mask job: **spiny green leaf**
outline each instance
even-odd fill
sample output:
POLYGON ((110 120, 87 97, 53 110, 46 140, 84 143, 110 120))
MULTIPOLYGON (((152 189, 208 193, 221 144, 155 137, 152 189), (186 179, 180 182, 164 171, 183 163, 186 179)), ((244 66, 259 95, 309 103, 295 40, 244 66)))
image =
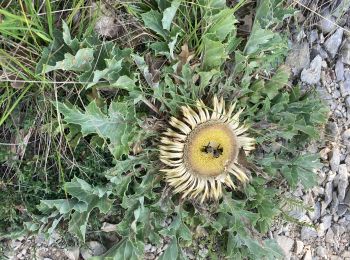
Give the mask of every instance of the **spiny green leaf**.
POLYGON ((207 32, 209 34, 214 34, 217 38, 221 42, 225 40, 228 34, 232 32, 237 28, 235 28, 235 24, 237 21, 233 15, 233 11, 234 10, 226 8, 222 10, 217 14, 209 18, 213 21, 209 28, 207 32))
POLYGON ((69 224, 68 231, 77 236, 81 241, 85 242, 85 238, 87 226, 88 219, 90 214, 91 210, 88 210, 81 213, 79 212, 75 212, 73 213, 69 222, 69 224))
POLYGON ((163 29, 168 30, 169 32, 171 24, 175 16, 176 12, 180 5, 182 1, 183 0, 175 0, 171 2, 171 6, 165 9, 163 13, 162 23, 163 29))
POLYGON ((178 248, 177 241, 176 237, 174 237, 169 245, 164 252, 159 258, 159 260, 166 260, 173 259, 177 259, 178 255, 178 248))
MULTIPOLYGON (((83 180, 75 177, 69 182, 65 183, 65 188, 68 194, 72 195, 72 199, 60 200, 43 200, 37 208, 43 212, 47 213, 57 209, 63 218, 70 218, 68 230, 75 235, 82 241, 85 241, 85 237, 89 215, 93 209, 98 208, 101 212, 106 214, 111 208, 114 200, 108 198, 110 193, 105 187, 93 187, 83 180)), ((51 230, 53 230, 55 226, 51 226, 51 230)))
POLYGON ((164 28, 163 30, 162 19, 162 14, 157 11, 153 10, 150 11, 141 15, 141 16, 145 26, 150 29, 154 31, 165 39, 167 39, 166 38, 168 34, 166 30, 164 28))
POLYGON ((255 19, 262 25, 262 28, 267 28, 272 26, 270 25, 276 24, 291 16, 297 12, 297 10, 292 8, 288 8, 284 6, 284 1, 282 0, 267 0, 263 1, 260 1, 256 11, 255 19))
POLYGON ((48 212, 52 211, 52 209, 56 208, 59 212, 61 214, 66 214, 73 210, 77 211, 82 212, 86 211, 88 207, 87 203, 82 201, 78 201, 74 199, 58 199, 56 200, 41 200, 39 205, 36 207, 42 212, 48 212))
POLYGON ((205 71, 208 71, 212 69, 220 67, 223 63, 227 57, 227 55, 224 44, 223 44, 219 41, 214 41, 209 38, 209 37, 205 36, 204 38, 203 36, 203 49, 204 47, 203 55, 203 59, 202 66, 205 71))
POLYGON ((127 238, 124 238, 124 239, 114 246, 106 253, 102 256, 99 256, 90 258, 90 260, 137 260, 142 259, 144 247, 144 243, 140 241, 135 241, 135 242, 127 238))
POLYGON ((132 92, 136 91, 137 87, 134 80, 129 77, 124 75, 124 76, 119 77, 117 81, 110 86, 116 87, 122 89, 129 90, 127 91, 132 92))
POLYGON ((100 109, 96 104, 93 100, 86 108, 85 113, 75 107, 71 108, 64 104, 58 102, 57 105, 58 110, 64 115, 64 120, 69 123, 73 124, 77 124, 81 126, 82 135, 95 134, 106 140, 110 139, 109 147, 110 151, 116 158, 120 158, 123 154, 127 154, 129 151, 129 146, 135 136, 134 132, 135 130, 135 111, 127 102, 112 102, 108 110, 108 115, 103 114, 100 109))
POLYGON ((278 94, 280 89, 284 87, 288 82, 289 76, 290 75, 289 70, 286 66, 281 66, 276 72, 274 76, 269 80, 266 82, 265 87, 262 92, 263 93, 267 95, 270 99, 272 99, 278 94))
POLYGON ((88 84, 86 88, 89 88, 96 84, 97 84, 100 79, 105 79, 109 81, 109 82, 113 81, 116 76, 117 78, 119 74, 117 74, 121 71, 122 67, 122 59, 118 60, 118 61, 113 58, 112 60, 106 59, 105 61, 107 65, 105 69, 101 70, 96 70, 93 72, 94 76, 92 82, 88 84))
POLYGON ((71 37, 70 31, 67 24, 62 19, 63 35, 63 39, 66 44, 74 51, 78 51, 79 47, 79 43, 78 39, 74 38, 73 41, 71 37))
POLYGON ((267 43, 274 37, 274 33, 272 31, 263 29, 260 27, 259 23, 255 23, 257 24, 254 26, 245 48, 245 53, 246 55, 250 55, 257 52, 259 50, 260 46, 267 43))
POLYGON ((93 54, 94 52, 92 48, 82 48, 84 49, 79 49, 77 53, 74 55, 67 53, 64 56, 64 60, 58 61, 54 66, 48 65, 44 68, 44 73, 47 73, 54 70, 59 70, 73 71, 80 72, 87 71, 91 69, 91 63, 94 59, 93 54))
POLYGON ((278 245, 276 241, 272 239, 267 239, 263 241, 265 246, 264 248, 267 253, 266 256, 268 260, 282 259, 284 258, 284 254, 282 250, 278 245))

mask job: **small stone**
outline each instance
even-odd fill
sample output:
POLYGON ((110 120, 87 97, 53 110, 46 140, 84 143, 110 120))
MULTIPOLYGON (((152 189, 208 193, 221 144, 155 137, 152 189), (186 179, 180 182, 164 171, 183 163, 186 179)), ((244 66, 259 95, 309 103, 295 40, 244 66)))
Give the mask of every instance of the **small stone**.
POLYGON ((350 190, 349 188, 345 196, 343 203, 344 204, 350 207, 350 190))
POLYGON ((338 109, 334 111, 334 113, 335 117, 340 119, 344 117, 343 113, 339 110, 338 109))
POLYGON ((337 177, 338 181, 338 198, 340 202, 343 202, 344 198, 345 198, 346 190, 348 186, 348 173, 347 168, 345 164, 341 164, 340 166, 339 164, 339 169, 337 177))
POLYGON ((64 251, 65 254, 69 260, 78 260, 79 258, 79 254, 80 252, 79 247, 69 247, 71 248, 66 248, 64 251))
POLYGON ((321 67, 322 59, 318 54, 312 61, 309 69, 303 69, 303 70, 301 74, 301 80, 306 83, 312 85, 317 83, 320 81, 321 73, 321 67))
POLYGON ((350 251, 344 251, 342 255, 343 258, 350 258, 350 251))
POLYGON ((144 248, 144 251, 147 252, 151 251, 152 245, 150 244, 146 244, 144 248))
POLYGON ((329 170, 327 174, 328 175, 327 178, 328 183, 329 182, 333 182, 334 178, 335 180, 336 173, 330 170, 329 170))
POLYGON ((340 257, 336 255, 330 255, 329 258, 331 260, 345 260, 340 257))
POLYGON ((326 14, 326 15, 322 17, 324 17, 327 19, 321 19, 318 23, 317 25, 320 30, 324 33, 328 33, 334 30, 335 30, 336 26, 336 22, 334 17, 329 14, 326 14))
POLYGON ((290 257, 291 251, 293 247, 294 243, 294 240, 288 237, 284 236, 277 236, 276 239, 276 241, 278 244, 282 249, 284 253, 287 258, 290 257))
POLYGON ((326 126, 326 131, 328 136, 329 135, 332 140, 335 140, 338 135, 339 135, 339 130, 338 126, 336 122, 328 122, 326 126))
POLYGON ((304 196, 303 195, 302 187, 300 186, 299 186, 293 191, 292 195, 293 193, 293 196, 298 197, 304 196))
POLYGON ((209 250, 206 248, 202 248, 204 249, 199 250, 198 254, 203 258, 205 258, 207 255, 209 250))
POLYGON ((304 248, 304 243, 302 241, 298 240, 296 240, 295 245, 295 252, 297 255, 301 254, 304 248))
MULTIPOLYGON (((318 179, 317 181, 320 186, 326 179, 326 175, 324 171, 322 170, 318 172, 318 179)), ((322 195, 324 192, 324 188, 322 188, 322 195)))
POLYGON ((345 80, 350 80, 350 69, 349 68, 345 68, 347 69, 344 69, 344 74, 345 80))
POLYGON ((316 46, 312 48, 310 55, 311 59, 312 59, 318 55, 323 59, 328 59, 328 54, 323 48, 320 44, 317 44, 316 46))
POLYGON ((332 94, 333 98, 336 99, 340 98, 341 96, 340 92, 338 90, 334 90, 332 94))
POLYGON ((318 220, 320 218, 321 214, 321 205, 319 201, 317 203, 316 201, 314 208, 313 208, 314 210, 309 212, 308 214, 311 220, 314 221, 318 220))
POLYGON ((345 142, 350 142, 350 128, 346 130, 342 133, 342 137, 344 141, 345 142))
POLYGON ((316 254, 321 257, 324 258, 327 256, 327 252, 326 248, 322 247, 323 246, 318 246, 316 249, 316 254))
POLYGON ((312 260, 312 257, 311 250, 307 250, 303 258, 303 260, 312 260))
POLYGON ((318 38, 318 33, 316 29, 315 29, 311 31, 309 35, 309 40, 310 44, 311 44, 317 40, 318 38))
POLYGON ((330 227, 332 222, 332 216, 330 215, 326 215, 322 217, 322 224, 324 224, 325 231, 326 229, 327 231, 330 227))
POLYGON ((346 232, 346 228, 345 227, 338 224, 334 224, 332 228, 334 233, 336 237, 341 237, 344 232, 346 232))
POLYGON ((337 211, 337 215, 340 217, 344 215, 346 213, 349 208, 349 206, 345 204, 339 204, 337 211))
POLYGON ((332 199, 332 193, 333 187, 332 182, 327 182, 325 186, 325 197, 324 201, 323 201, 326 206, 327 206, 331 203, 332 199))
POLYGON ((342 96, 345 97, 349 95, 350 95, 350 81, 349 79, 345 79, 345 81, 343 82, 341 81, 339 82, 339 86, 342 96))
POLYGON ((332 153, 330 163, 331 170, 334 172, 337 172, 339 167, 340 161, 340 153, 339 148, 335 146, 334 148, 333 146, 332 153))
POLYGON ((342 58, 342 62, 348 65, 350 65, 350 40, 348 39, 347 39, 344 44, 342 48, 340 53, 342 58))
POLYGON ((345 104, 348 109, 350 108, 350 96, 347 96, 345 99, 345 104))
POLYGON ((323 148, 322 151, 321 149, 319 153, 322 160, 326 160, 328 159, 328 155, 330 151, 331 150, 327 147, 323 148))
POLYGON ((99 256, 106 252, 106 248, 100 243, 96 241, 89 241, 88 243, 87 241, 86 247, 81 248, 81 254, 84 260, 86 260, 92 257, 93 256, 99 256))
POLYGON ((335 33, 327 39, 324 45, 329 54, 330 54, 331 58, 334 58, 337 53, 341 43, 342 43, 343 31, 343 29, 342 28, 338 28, 335 33))
POLYGON ((342 61, 340 60, 342 59, 338 59, 335 65, 335 69, 336 77, 338 81, 343 81, 344 79, 344 65, 342 61))
POLYGON ((332 194, 332 202, 331 207, 330 209, 332 214, 336 214, 334 213, 338 210, 339 200, 336 192, 334 191, 332 194))
POLYGON ((291 68, 294 75, 299 75, 299 74, 302 70, 303 69, 309 67, 310 61, 310 56, 309 47, 307 42, 303 42, 305 43, 297 44, 292 47, 286 59, 286 65, 290 67, 291 68))
POLYGON ((334 233, 332 229, 328 229, 328 230, 325 237, 325 241, 328 243, 332 243, 334 239, 334 233))
POLYGON ((313 239, 317 237, 318 237, 318 235, 317 231, 313 228, 305 226, 303 226, 301 230, 301 240, 304 241, 308 241, 313 239))
POLYGON ((296 219, 302 219, 304 218, 306 214, 306 210, 300 207, 296 208, 294 208, 290 211, 288 213, 289 216, 296 219))

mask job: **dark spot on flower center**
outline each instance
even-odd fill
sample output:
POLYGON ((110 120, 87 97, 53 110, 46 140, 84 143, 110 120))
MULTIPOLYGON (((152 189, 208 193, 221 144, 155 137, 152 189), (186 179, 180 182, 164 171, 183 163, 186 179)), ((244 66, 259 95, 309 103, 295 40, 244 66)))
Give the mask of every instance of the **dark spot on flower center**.
POLYGON ((210 154, 214 157, 212 158, 219 158, 223 153, 223 147, 219 144, 213 141, 214 142, 210 142, 206 145, 205 145, 201 148, 201 152, 208 154, 210 154))

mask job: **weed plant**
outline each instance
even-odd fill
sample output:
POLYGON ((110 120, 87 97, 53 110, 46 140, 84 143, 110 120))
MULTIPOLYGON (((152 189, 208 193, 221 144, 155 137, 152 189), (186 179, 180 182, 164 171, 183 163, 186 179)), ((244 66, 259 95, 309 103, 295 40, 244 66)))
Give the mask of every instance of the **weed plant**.
POLYGON ((171 242, 159 259, 186 259, 184 251, 191 247, 194 240, 202 240, 210 250, 207 256, 211 259, 282 259, 283 255, 274 240, 265 237, 274 220, 285 211, 285 200, 282 195, 283 187, 296 187, 299 183, 308 189, 315 184, 315 171, 320 165, 317 155, 304 152, 305 145, 319 137, 319 132, 327 118, 327 110, 312 91, 304 92, 289 83, 289 69, 282 64, 288 49, 287 34, 275 31, 286 19, 296 13, 281 0, 257 1, 254 22, 249 36, 240 36, 236 14, 247 1, 242 1, 230 8, 224 0, 174 1, 159 0, 111 3, 109 7, 131 19, 134 24, 125 26, 124 36, 129 41, 111 40, 94 33, 94 25, 102 11, 102 3, 87 5, 82 1, 38 1, 20 0, 1 3, 0 18, 1 45, 0 120, 0 170, 1 176, 0 191, 0 229, 3 237, 12 237, 25 232, 44 232, 49 235, 56 230, 68 230, 81 244, 93 233, 101 233, 102 218, 116 225, 115 232, 120 239, 105 255, 93 259, 143 259, 145 243, 158 245, 163 238, 171 242), (221 201, 202 204, 195 200, 182 200, 163 182, 160 170, 163 166, 158 158, 159 135, 167 126, 167 121, 172 115, 179 116, 181 105, 193 105, 197 99, 210 100, 214 95, 223 96, 227 102, 237 102, 237 106, 246 108, 242 116, 252 127, 251 135, 257 140, 257 150, 248 157, 246 167, 252 176, 251 182, 235 191, 226 190, 221 201), (131 27, 142 31, 144 37, 131 33, 131 27), (165 224, 170 219, 171 225, 165 224))

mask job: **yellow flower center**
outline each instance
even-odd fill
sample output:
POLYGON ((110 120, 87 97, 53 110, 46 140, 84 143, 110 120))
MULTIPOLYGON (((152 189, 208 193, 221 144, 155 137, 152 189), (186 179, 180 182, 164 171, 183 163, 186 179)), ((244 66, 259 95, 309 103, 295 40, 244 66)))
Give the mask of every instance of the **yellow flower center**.
POLYGON ((189 134, 187 143, 184 150, 184 162, 193 173, 204 177, 217 176, 226 171, 228 166, 235 160, 237 159, 238 151, 238 147, 235 134, 227 124, 212 121, 210 122, 201 124, 197 127, 189 134))

